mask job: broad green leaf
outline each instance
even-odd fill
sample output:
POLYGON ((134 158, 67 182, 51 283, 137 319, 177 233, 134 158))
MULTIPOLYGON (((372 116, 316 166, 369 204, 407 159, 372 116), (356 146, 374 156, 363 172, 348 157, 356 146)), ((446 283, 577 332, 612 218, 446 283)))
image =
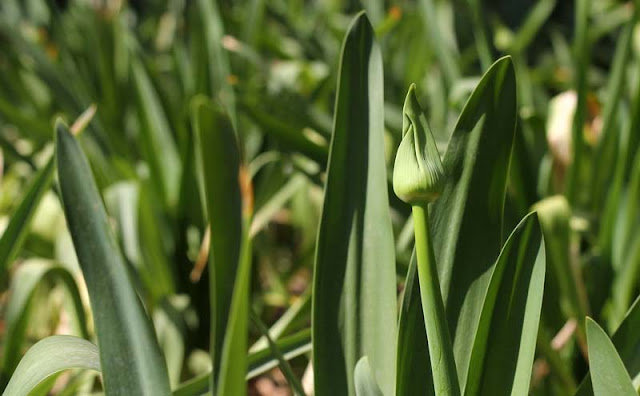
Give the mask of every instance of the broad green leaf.
MULTIPOLYGON (((285 359, 289 360, 307 353, 311 351, 311 333, 308 328, 299 332, 276 341, 275 343, 285 359)), ((268 345, 262 349, 248 354, 248 371, 246 375, 247 380, 254 378, 266 372, 275 367, 279 364, 278 360, 273 353, 268 345)), ((206 393, 209 388, 211 373, 193 379, 180 385, 173 393, 173 396, 187 396, 200 395, 206 393)))
POLYGON ((503 243, 502 228, 506 185, 515 129, 516 107, 515 74, 510 57, 504 57, 494 63, 485 74, 467 102, 455 126, 443 163, 447 179, 442 195, 432 206, 430 226, 445 306, 454 345, 454 350, 460 385, 464 389, 473 342, 493 268, 503 243))
POLYGON ((181 165, 175 141, 170 128, 168 120, 149 77, 142 64, 135 61, 132 65, 132 74, 138 106, 142 123, 141 132, 141 141, 144 157, 148 163, 152 179, 158 191, 162 195, 164 202, 171 207, 176 204, 178 198, 181 170, 181 165))
POLYGON ((367 356, 363 356, 356 364, 354 374, 354 379, 357 396, 384 396, 378 385, 371 371, 367 356))
POLYGON ((80 327, 80 336, 87 339, 89 335, 86 323, 86 318, 83 303, 74 277, 66 268, 49 262, 39 260, 37 261, 27 261, 20 266, 13 277, 6 311, 2 366, 0 385, 4 385, 16 367, 21 357, 20 351, 25 339, 25 334, 30 314, 30 306, 35 290, 41 283, 53 279, 63 283, 71 298, 75 312, 76 320, 80 327))
POLYGON ((26 396, 41 382, 60 371, 75 368, 101 371, 98 349, 94 344, 81 338, 70 336, 51 336, 40 341, 30 348, 21 361, 2 396, 26 396))
POLYGON ((215 105, 205 98, 198 98, 193 104, 192 120, 196 134, 197 153, 203 177, 206 206, 210 227, 210 293, 211 315, 211 353, 214 375, 211 386, 220 395, 232 394, 239 395, 246 393, 245 379, 247 342, 250 267, 251 263, 251 249, 248 235, 249 197, 245 197, 244 208, 240 181, 241 171, 246 172, 240 165, 240 155, 235 133, 230 120, 220 107, 215 105))
POLYGON ((633 385, 626 369, 614 345, 609 338, 604 330, 594 321, 587 316, 586 323, 586 327, 589 355, 589 363, 594 394, 596 396, 637 396, 638 394, 633 385))
POLYGON ((335 111, 334 129, 331 143, 323 208, 317 241, 313 285, 312 321, 314 382, 316 394, 354 395, 353 373, 359 357, 368 356, 372 374, 385 394, 393 394, 395 377, 395 349, 392 341, 396 338, 396 301, 395 256, 390 217, 383 143, 384 139, 382 58, 371 27, 364 13, 360 13, 352 22, 347 32, 342 51, 335 111))
POLYGON ((168 395, 170 391, 167 370, 150 321, 134 288, 127 267, 107 219, 107 215, 86 158, 78 143, 63 124, 57 123, 56 128, 56 152, 59 182, 63 207, 78 259, 88 288, 99 346, 105 390, 109 395, 168 395))
POLYGON ((36 210, 40 201, 44 195, 50 188, 52 177, 55 167, 53 156, 40 171, 39 170, 32 183, 28 188, 0 239, 0 288, 2 288, 6 274, 12 262, 22 246, 27 235, 32 217, 36 210))
MULTIPOLYGON (((640 327, 640 297, 638 297, 611 338, 612 342, 619 354, 630 376, 634 380, 634 384, 637 388, 640 377, 640 334, 637 332, 640 327)), ((580 385, 574 396, 594 396, 590 375, 587 375, 580 385)))
POLYGON ((493 394, 506 395, 523 395, 528 393, 534 357, 543 296, 545 272, 545 247, 537 214, 534 212, 525 217, 514 230, 505 244, 496 263, 485 297, 472 352, 465 392, 465 396, 493 394))

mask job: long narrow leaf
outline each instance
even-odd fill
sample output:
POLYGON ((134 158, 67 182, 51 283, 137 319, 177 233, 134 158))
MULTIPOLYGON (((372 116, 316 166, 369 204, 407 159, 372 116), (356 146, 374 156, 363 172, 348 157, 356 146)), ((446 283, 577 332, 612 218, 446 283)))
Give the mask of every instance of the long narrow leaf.
POLYGON ((56 128, 56 152, 59 181, 63 207, 78 259, 87 284, 98 338, 105 390, 111 395, 168 395, 170 391, 167 370, 150 321, 132 284, 127 267, 108 222, 106 212, 86 158, 78 143, 63 124, 57 123, 56 128))
POLYGON ((393 394, 395 377, 395 349, 392 340, 396 339, 395 256, 390 218, 383 144, 384 139, 382 58, 371 27, 363 12, 354 19, 348 30, 343 46, 339 75, 338 90, 323 209, 317 242, 314 274, 312 314, 314 382, 316 394, 354 395, 353 373, 359 357, 368 356, 372 374, 385 394, 393 394))
POLYGON ((193 103, 193 123, 195 127, 199 160, 203 177, 207 211, 210 225, 210 265, 211 335, 211 354, 213 366, 212 388, 220 395, 232 394, 239 395, 246 393, 244 377, 246 366, 249 282, 251 259, 251 249, 248 234, 248 224, 247 213, 243 213, 243 198, 239 182, 240 172, 240 155, 235 133, 230 120, 220 107, 214 106, 208 99, 200 98, 193 103))

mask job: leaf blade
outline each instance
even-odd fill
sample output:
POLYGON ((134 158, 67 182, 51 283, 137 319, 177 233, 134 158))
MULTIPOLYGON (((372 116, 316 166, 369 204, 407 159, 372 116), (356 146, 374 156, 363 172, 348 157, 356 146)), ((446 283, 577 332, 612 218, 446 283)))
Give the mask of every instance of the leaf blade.
POLYGON ((344 41, 340 67, 336 108, 321 223, 318 235, 313 285, 312 328, 313 333, 315 393, 345 395, 354 393, 353 371, 359 358, 367 354, 374 375, 384 393, 393 394, 395 376, 395 346, 387 340, 396 338, 395 276, 395 259, 387 193, 387 182, 383 148, 382 60, 379 47, 374 40, 374 33, 365 15, 361 12, 352 22, 344 41))
POLYGON ((56 123, 56 155, 62 204, 77 255, 88 289, 98 337, 98 345, 102 346, 100 356, 103 373, 105 389, 111 395, 122 395, 134 393, 142 395, 169 395, 170 391, 167 369, 150 322, 131 282, 126 265, 108 222, 106 212, 85 156, 78 143, 63 124, 56 123), (128 356, 125 361, 121 356, 128 356))

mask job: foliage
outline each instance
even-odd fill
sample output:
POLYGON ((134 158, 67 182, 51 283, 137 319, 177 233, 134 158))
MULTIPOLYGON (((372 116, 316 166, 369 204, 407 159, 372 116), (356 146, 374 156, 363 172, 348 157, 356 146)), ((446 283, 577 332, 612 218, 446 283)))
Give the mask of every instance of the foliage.
POLYGON ((205 0, 160 2, 3 0, 0 4, 0 386, 3 395, 204 395, 264 394, 264 383, 284 378, 292 395, 635 395, 640 385, 640 82, 639 2, 632 0, 501 2, 424 0, 398 1, 205 0))

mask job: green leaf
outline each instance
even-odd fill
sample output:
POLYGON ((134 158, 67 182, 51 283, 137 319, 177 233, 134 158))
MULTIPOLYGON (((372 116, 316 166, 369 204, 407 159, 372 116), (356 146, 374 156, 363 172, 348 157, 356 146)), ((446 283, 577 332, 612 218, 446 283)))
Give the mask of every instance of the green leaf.
POLYGON ((148 75, 142 64, 138 62, 132 62, 132 75, 142 124, 141 131, 141 144, 144 156, 149 166, 152 179, 155 184, 158 193, 162 194, 164 202, 170 207, 176 204, 178 198, 181 170, 181 165, 175 141, 170 128, 168 120, 148 75))
POLYGON ((371 27, 364 13, 360 13, 349 26, 343 46, 338 83, 338 90, 323 209, 317 242, 313 284, 312 324, 315 394, 354 395, 353 374, 358 358, 368 356, 372 372, 385 394, 393 394, 395 377, 395 349, 392 340, 396 339, 396 303, 395 256, 390 217, 383 143, 384 139, 382 58, 371 27))
POLYGON ((239 177, 246 169, 240 167, 240 155, 235 133, 230 120, 220 107, 214 105, 208 99, 200 97, 193 102, 193 123, 196 134, 197 153, 203 176, 206 207, 210 226, 210 247, 211 352, 213 368, 212 388, 220 395, 234 394, 239 395, 246 393, 245 376, 246 368, 247 336, 249 308, 249 283, 251 260, 251 249, 248 234, 249 214, 243 212, 243 200, 239 177))
POLYGON ((127 267, 107 219, 107 215, 86 158, 78 143, 63 124, 56 123, 56 151, 59 182, 63 207, 78 259, 88 288, 99 346, 101 350, 100 357, 103 373, 105 391, 110 395, 168 395, 170 391, 167 369, 150 322, 132 284, 127 267))
POLYGON ((516 115, 516 96, 514 68, 510 58, 504 57, 495 62, 483 77, 467 102, 455 126, 443 163, 447 181, 441 196, 432 206, 430 226, 445 306, 454 345, 455 357, 461 388, 465 385, 473 342, 479 321, 484 299, 495 263, 503 243, 502 230, 506 185, 515 129, 516 115))
POLYGON ((1 288, 8 269, 10 268, 12 262, 22 246, 27 235, 32 217, 36 210, 40 201, 44 195, 50 188, 52 177, 55 167, 53 156, 38 173, 16 209, 0 240, 0 288, 1 288))
POLYGON ((591 380, 595 396, 637 396, 638 394, 634 388, 628 373, 614 345, 609 338, 604 330, 594 321, 587 316, 586 323, 586 327, 589 357, 589 364, 591 372, 591 380))
MULTIPOLYGON (((627 313, 621 324, 614 333, 611 339, 616 350, 619 351, 620 356, 631 378, 637 379, 640 374, 640 334, 637 332, 640 327, 640 295, 627 313)), ((590 374, 583 380, 574 396, 594 396, 590 374)))
POLYGON ((367 356, 364 356, 357 362, 354 373, 354 379, 357 396, 384 396, 378 385, 375 378, 372 373, 367 356))
POLYGON ((50 336, 32 346, 21 361, 2 396, 25 396, 41 382, 51 376, 63 370, 76 368, 101 371, 98 349, 94 344, 81 338, 70 336, 50 336))
POLYGON ((492 394, 509 395, 522 395, 528 393, 534 357, 543 296, 545 272, 545 247, 537 214, 533 212, 526 216, 514 230, 505 244, 496 263, 486 295, 473 347, 465 391, 465 396, 492 394))
POLYGON ((206 94, 222 103, 229 112, 229 116, 233 119, 235 115, 235 102, 234 93, 228 81, 230 69, 227 52, 222 45, 224 33, 224 23, 220 14, 217 0, 198 0, 194 9, 196 13, 195 29, 192 29, 196 36, 195 43, 193 65, 195 69, 194 74, 196 78, 196 93, 206 94))
POLYGON ((590 63, 590 45, 588 34, 589 17, 592 0, 577 0, 575 5, 574 44, 574 58, 573 67, 575 68, 574 77, 574 88, 577 94, 577 103, 572 126, 572 159, 568 171, 565 192, 568 200, 570 204, 574 205, 578 199, 577 195, 581 186, 581 176, 585 146, 583 135, 584 125, 587 115, 587 69, 590 63))
POLYGON ((15 369, 21 356, 19 351, 23 345, 30 314, 30 305, 36 288, 44 282, 52 279, 61 281, 70 295, 75 310, 76 320, 80 327, 80 335, 85 338, 89 337, 83 303, 74 277, 66 268, 49 262, 39 260, 37 261, 27 261, 20 266, 13 277, 8 303, 6 309, 5 324, 6 328, 4 338, 2 368, 0 385, 4 385, 15 369))

